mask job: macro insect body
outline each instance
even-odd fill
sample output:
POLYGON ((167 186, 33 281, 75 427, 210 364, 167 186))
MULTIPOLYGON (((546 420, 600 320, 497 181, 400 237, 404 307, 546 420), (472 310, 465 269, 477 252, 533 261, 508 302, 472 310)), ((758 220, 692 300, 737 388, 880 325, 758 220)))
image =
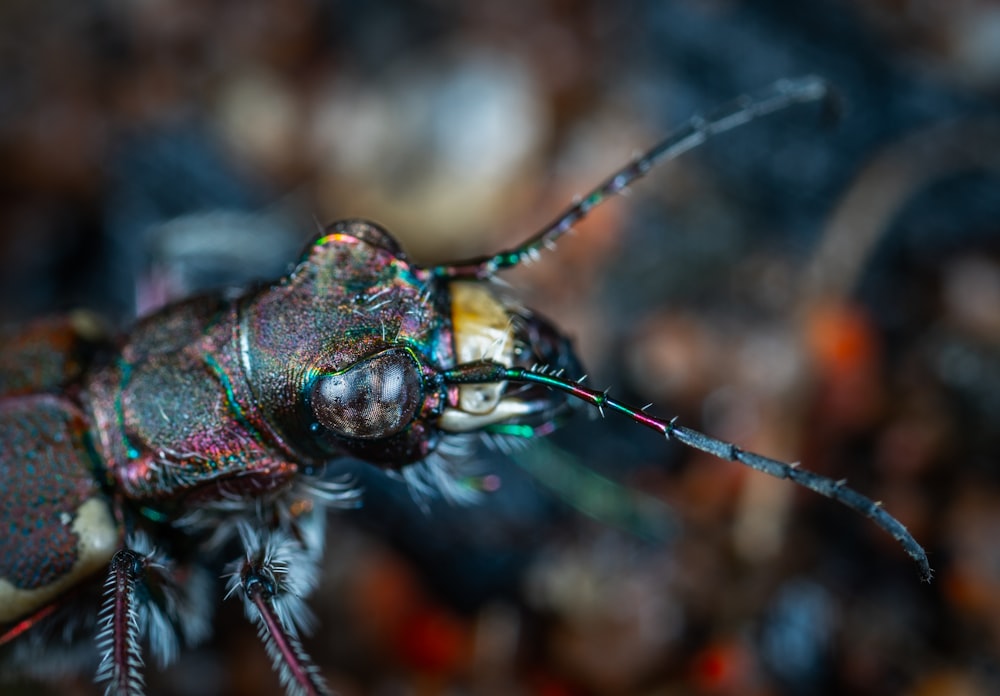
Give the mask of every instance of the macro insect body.
POLYGON ((400 474, 416 484, 447 488, 451 467, 468 455, 476 434, 529 438, 549 431, 578 402, 620 413, 680 443, 798 483, 862 513, 898 540, 930 579, 927 555, 901 524, 873 501, 837 481, 747 451, 632 407, 584 384, 568 341, 548 321, 499 298, 489 283, 495 273, 538 255, 604 199, 620 192, 658 163, 675 157, 714 135, 769 113, 828 96, 822 79, 786 80, 689 124, 614 174, 517 249, 426 269, 410 262, 391 234, 372 223, 353 219, 333 224, 316 236, 290 275, 241 295, 205 295, 173 304, 141 320, 123 339, 105 344, 78 317, 41 321, 3 337, 0 370, 0 473, 5 483, 0 499, 0 651, 8 666, 47 658, 82 665, 98 651, 97 679, 109 694, 141 694, 144 649, 161 665, 208 634, 213 598, 239 596, 289 694, 326 694, 324 683, 300 644, 310 617, 304 601, 316 584, 327 508, 353 504, 358 496, 348 483, 324 478, 325 463, 348 456, 400 474), (222 568, 212 560, 235 545, 243 548, 222 568))

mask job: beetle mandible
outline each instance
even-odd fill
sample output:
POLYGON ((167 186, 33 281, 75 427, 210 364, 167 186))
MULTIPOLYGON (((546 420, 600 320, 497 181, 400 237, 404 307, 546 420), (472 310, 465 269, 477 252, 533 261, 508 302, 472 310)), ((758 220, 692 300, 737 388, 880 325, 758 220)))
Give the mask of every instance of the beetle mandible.
POLYGON ((546 432, 579 401, 620 413, 682 444, 796 482, 862 513, 896 539, 930 579, 927 556, 903 525, 873 501, 839 482, 745 450, 635 408, 580 383, 580 370, 568 341, 547 320, 500 299, 487 282, 498 272, 539 254, 606 198, 621 192, 655 166, 701 144, 706 138, 790 106, 825 99, 830 91, 821 79, 781 80, 755 97, 746 97, 706 117, 698 117, 617 172, 520 246, 497 254, 434 267, 413 265, 390 233, 371 222, 348 219, 325 228, 308 246, 301 260, 286 278, 239 295, 214 294, 181 301, 146 317, 118 342, 103 342, 82 315, 36 323, 3 339, 0 378, 0 475, 6 483, 0 499, 0 646, 13 663, 53 649, 52 642, 98 646, 98 678, 109 694, 139 694, 143 688, 141 644, 162 664, 207 635, 212 576, 203 561, 236 539, 244 552, 227 566, 226 596, 240 596, 289 694, 328 693, 299 640, 309 621, 305 599, 316 584, 326 509, 354 503, 357 491, 322 477, 325 462, 348 456, 423 480, 446 480, 451 449, 441 445, 476 432, 528 438, 546 432))

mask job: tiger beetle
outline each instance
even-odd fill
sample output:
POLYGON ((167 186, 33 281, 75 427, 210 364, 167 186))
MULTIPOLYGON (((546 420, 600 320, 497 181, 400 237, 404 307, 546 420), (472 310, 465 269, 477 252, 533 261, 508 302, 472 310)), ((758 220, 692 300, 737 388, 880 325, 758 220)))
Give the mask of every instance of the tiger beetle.
POLYGON ((604 181, 522 245, 496 254, 427 268, 412 263, 391 234, 370 221, 345 220, 321 230, 289 275, 240 295, 213 294, 186 299, 147 316, 118 341, 105 341, 84 314, 37 322, 3 335, 0 371, 0 521, 0 643, 7 670, 27 665, 44 674, 50 662, 73 670, 98 658, 97 679, 107 694, 134 695, 143 692, 143 646, 161 666, 208 635, 214 574, 208 561, 230 546, 243 548, 224 570, 226 595, 240 598, 289 694, 329 693, 300 641, 311 620, 304 600, 316 586, 326 510, 356 503, 358 494, 350 483, 323 477, 326 463, 349 456, 418 482, 447 487, 452 464, 471 455, 469 436, 531 438, 548 433, 580 402, 618 413, 676 442, 797 483, 863 514, 897 540, 929 581, 931 573, 925 552, 900 522, 873 501, 838 481, 741 449, 585 386, 569 342, 548 321, 500 297, 490 283, 496 273, 536 257, 604 200, 621 192, 656 166, 725 131, 797 104, 825 100, 830 90, 820 78, 785 80, 688 124, 604 181))

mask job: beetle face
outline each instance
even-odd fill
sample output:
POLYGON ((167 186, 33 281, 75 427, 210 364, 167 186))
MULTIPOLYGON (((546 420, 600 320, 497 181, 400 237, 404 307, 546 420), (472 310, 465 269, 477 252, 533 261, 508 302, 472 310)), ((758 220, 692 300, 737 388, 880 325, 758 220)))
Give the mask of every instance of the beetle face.
POLYGON ((308 460, 324 460, 346 454, 383 467, 397 468, 426 458, 448 434, 470 432, 501 424, 545 422, 565 409, 565 397, 545 389, 497 384, 448 386, 441 373, 459 364, 487 359, 509 366, 547 365, 576 373, 579 368, 567 342, 547 322, 502 302, 484 282, 439 280, 430 271, 411 264, 395 240, 379 226, 361 220, 336 223, 313 242, 301 263, 285 280, 247 300, 241 308, 239 326, 240 359, 256 403, 284 446, 308 460))

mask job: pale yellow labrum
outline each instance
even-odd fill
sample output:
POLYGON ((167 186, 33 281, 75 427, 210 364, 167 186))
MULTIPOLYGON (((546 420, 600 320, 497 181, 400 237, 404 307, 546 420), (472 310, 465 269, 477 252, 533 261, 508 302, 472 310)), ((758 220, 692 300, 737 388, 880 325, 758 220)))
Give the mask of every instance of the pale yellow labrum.
MULTIPOLYGON (((509 313, 503 305, 484 284, 476 282, 457 281, 450 284, 452 304, 452 319, 456 364, 489 360, 508 366, 512 366, 514 353, 514 334, 509 313)), ((459 410, 467 414, 480 415, 491 413, 500 403, 506 383, 463 385, 459 388, 459 410)))

